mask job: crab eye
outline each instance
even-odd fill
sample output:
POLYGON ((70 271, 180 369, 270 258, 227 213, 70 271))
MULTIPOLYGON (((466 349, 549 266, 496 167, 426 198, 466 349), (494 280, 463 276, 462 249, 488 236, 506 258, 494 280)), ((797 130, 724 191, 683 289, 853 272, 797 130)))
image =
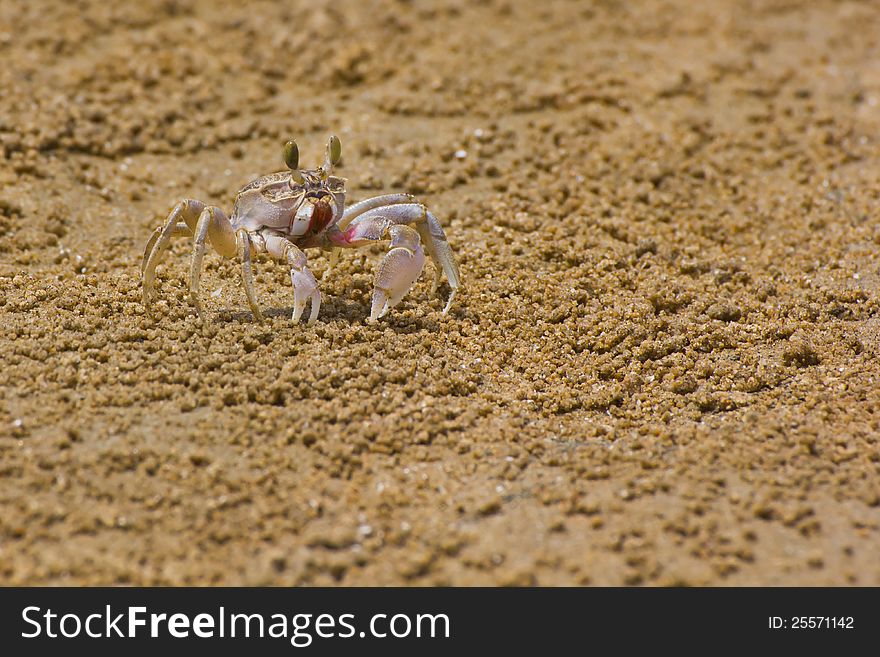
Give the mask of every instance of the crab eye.
POLYGON ((333 135, 329 138, 328 145, 328 155, 330 163, 334 166, 338 164, 341 158, 341 143, 338 137, 333 135))
POLYGON ((283 152, 283 158, 287 167, 292 170, 297 170, 299 161, 299 151, 296 142, 291 140, 284 145, 283 152))

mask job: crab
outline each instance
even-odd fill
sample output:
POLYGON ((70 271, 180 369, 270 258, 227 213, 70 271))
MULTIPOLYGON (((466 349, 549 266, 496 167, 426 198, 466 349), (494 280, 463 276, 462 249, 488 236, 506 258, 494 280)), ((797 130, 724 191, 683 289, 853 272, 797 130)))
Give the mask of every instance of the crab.
POLYGON ((389 249, 376 270, 369 322, 375 322, 401 301, 421 274, 427 252, 435 266, 434 291, 444 273, 451 289, 443 314, 447 313, 458 290, 460 282, 459 271, 443 229, 436 216, 414 197, 403 192, 368 198, 345 208, 345 179, 332 175, 334 166, 341 160, 341 143, 335 135, 328 139, 323 165, 316 169, 299 169, 299 150, 295 141, 288 141, 282 150, 287 170, 265 175, 247 184, 236 195, 230 218, 219 208, 190 198, 178 202, 162 225, 156 228, 146 245, 142 265, 143 302, 149 313, 156 297, 155 286, 156 269, 172 237, 183 236, 193 238, 190 272, 190 299, 200 319, 205 320, 199 294, 200 275, 207 242, 223 257, 239 259, 244 289, 254 320, 261 321, 263 317, 254 292, 252 254, 265 253, 289 265, 294 297, 292 320, 298 322, 310 301, 309 325, 317 320, 321 304, 321 296, 316 278, 310 270, 303 249, 316 248, 330 251, 331 268, 340 254, 339 249, 359 247, 390 238, 389 249))

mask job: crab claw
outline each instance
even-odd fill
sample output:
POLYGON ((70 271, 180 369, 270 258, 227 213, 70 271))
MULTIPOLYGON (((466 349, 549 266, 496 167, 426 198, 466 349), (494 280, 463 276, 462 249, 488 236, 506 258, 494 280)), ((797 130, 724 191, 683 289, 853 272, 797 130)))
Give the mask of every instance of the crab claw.
POLYGON ((311 271, 304 267, 302 270, 293 270, 291 273, 291 278, 294 290, 294 304, 292 316, 292 321, 298 321, 302 315, 304 311, 306 303, 311 299, 311 311, 309 316, 308 323, 311 324, 316 321, 320 308, 321 302, 321 297, 317 282, 311 271))
POLYGON ((403 226, 395 226, 391 229, 394 234, 391 249, 380 263, 376 276, 371 308, 370 322, 374 322, 383 316, 405 296, 420 275, 425 261, 425 255, 417 234, 413 229, 403 226))

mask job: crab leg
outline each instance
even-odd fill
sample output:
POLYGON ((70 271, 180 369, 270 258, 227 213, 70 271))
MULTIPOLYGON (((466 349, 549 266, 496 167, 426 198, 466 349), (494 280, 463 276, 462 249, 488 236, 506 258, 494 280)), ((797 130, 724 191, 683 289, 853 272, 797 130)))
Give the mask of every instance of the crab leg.
POLYGON ((389 251, 380 263, 376 273, 371 309, 370 321, 374 322, 383 316, 405 296, 417 279, 423 269, 425 258, 418 232, 409 226, 401 225, 392 225, 386 230, 392 237, 389 251))
POLYGON ((340 220, 337 225, 341 229, 347 227, 354 219, 370 210, 386 206, 400 204, 414 204, 418 203, 416 197, 405 193, 397 193, 395 194, 388 194, 365 199, 359 202, 346 207, 340 220))
POLYGON ((255 320, 260 321, 264 318, 258 306, 254 289, 253 275, 251 263, 251 257, 252 243, 247 231, 243 229, 239 229, 236 233, 236 237, 238 248, 238 253, 242 268, 242 280, 245 290, 248 302, 255 320))
MULTIPOLYGON (((457 292, 460 282, 460 275, 444 232, 437 218, 421 203, 403 202, 375 207, 379 199, 412 199, 407 195, 400 194, 368 199, 351 207, 353 218, 348 221, 344 230, 331 236, 332 243, 344 247, 356 247, 371 241, 381 240, 391 226, 412 224, 420 237, 425 249, 435 265, 435 289, 440 277, 440 270, 445 273, 452 292, 442 313, 447 312, 457 292)), ((348 210, 344 213, 343 222, 349 214, 348 210)), ((406 277, 402 274, 401 282, 406 277)))
POLYGON ((176 204, 168 216, 164 225, 156 230, 147 243, 142 263, 142 271, 143 297, 145 306, 149 310, 154 297, 155 270, 172 236, 191 235, 196 226, 197 219, 205 207, 203 202, 192 199, 185 199, 176 204))
MULTIPOLYGON (((366 199, 346 207, 336 227, 341 230, 345 229, 355 218, 372 209, 389 205, 408 203, 416 203, 417 199, 412 195, 404 193, 382 195, 366 199)), ((334 250, 330 253, 328 266, 322 276, 322 280, 326 280, 337 263, 340 256, 339 251, 334 250)), ((440 276, 439 270, 435 274, 434 288, 436 289, 440 276)))
MULTIPOLYGON (((162 235, 166 228, 161 226, 156 228, 147 243, 142 261, 141 272, 145 271, 148 259, 156 242, 162 235)), ((186 223, 182 222, 177 222, 171 231, 171 237, 185 236, 192 237, 192 231, 186 223)))
POLYGON ((316 279, 307 266, 307 257, 295 244, 283 236, 267 232, 262 232, 266 250, 271 256, 287 262, 290 267, 291 280, 294 290, 294 305, 292 315, 292 320, 297 321, 301 318, 307 302, 311 300, 311 310, 307 323, 312 324, 316 321, 321 306, 321 296, 316 279))
POLYGON ((211 243, 222 256, 229 258, 236 256, 237 246, 234 229, 220 208, 212 206, 203 208, 197 223, 193 243, 193 252, 190 270, 190 298, 200 318, 204 319, 201 305, 198 294, 202 261, 204 256, 206 238, 210 238, 211 243))
POLYGON ((440 273, 441 267, 446 276, 451 289, 450 296, 443 311, 444 315, 448 311, 460 285, 460 274, 444 231, 439 221, 433 213, 425 209, 425 221, 414 226, 419 233, 432 260, 435 264, 435 273, 432 288, 432 292, 436 291, 441 278, 440 273))
POLYGON ((330 250, 328 257, 328 265, 323 274, 322 275, 322 281, 327 280, 332 270, 338 262, 340 257, 340 251, 336 250, 330 250))

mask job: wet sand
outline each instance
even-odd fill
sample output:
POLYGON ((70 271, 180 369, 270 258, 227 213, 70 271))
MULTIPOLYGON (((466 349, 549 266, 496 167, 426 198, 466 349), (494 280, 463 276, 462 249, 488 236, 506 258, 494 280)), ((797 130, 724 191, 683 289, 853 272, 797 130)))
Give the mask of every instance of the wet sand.
MULTIPOLYGON (((880 585, 879 251, 880 247, 880 5, 855 2, 574 2, 253 2, 0 2, 0 584, 880 585), (156 311, 149 317, 141 304, 140 261, 147 238, 178 200, 189 197, 230 209, 235 192, 254 177, 281 168, 280 144, 296 137, 304 165, 317 166, 328 134, 340 135, 350 201, 390 191, 414 192, 439 216, 459 261, 464 285, 448 315, 441 314, 449 286, 431 293, 431 265, 405 300, 376 325, 367 324, 373 270, 384 248, 348 251, 322 284, 324 303, 315 325, 291 323, 292 290, 285 266, 262 259, 254 265, 266 322, 252 322, 235 263, 209 252, 202 281, 208 326, 200 325, 187 298, 189 241, 179 238, 160 269, 156 311)), ((309 263, 320 279, 329 261, 313 252, 309 263)))

